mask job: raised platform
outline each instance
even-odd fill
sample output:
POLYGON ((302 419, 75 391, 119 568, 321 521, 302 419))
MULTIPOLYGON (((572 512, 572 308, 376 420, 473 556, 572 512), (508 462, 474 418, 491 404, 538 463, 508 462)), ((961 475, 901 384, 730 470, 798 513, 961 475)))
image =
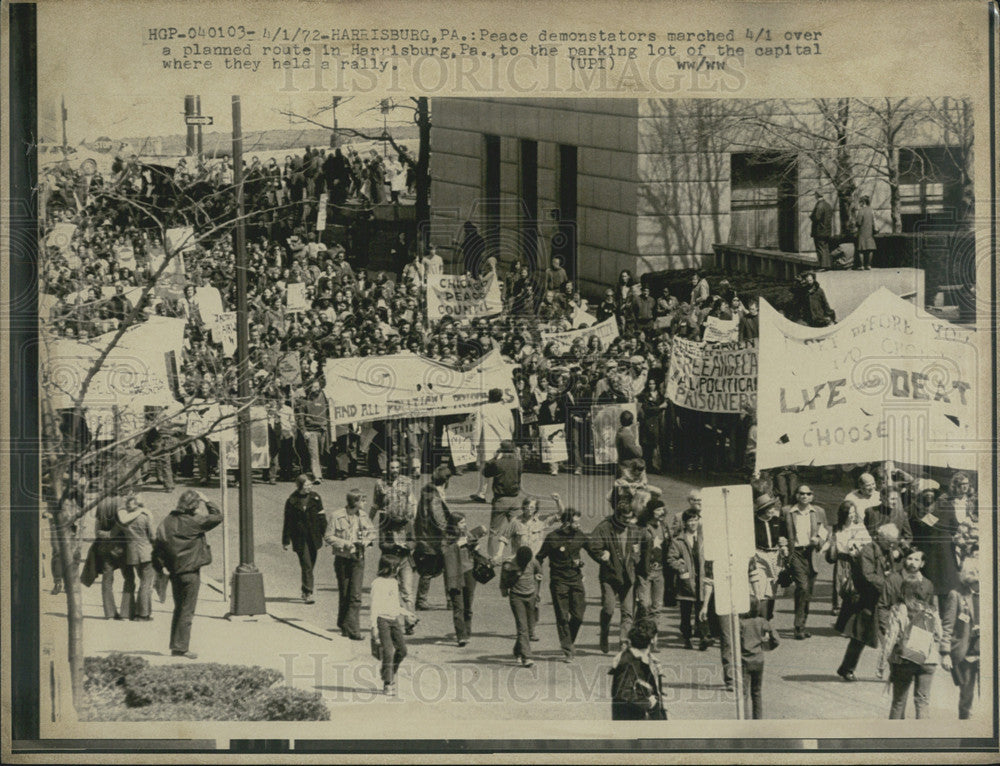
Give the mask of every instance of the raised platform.
POLYGON ((880 287, 884 287, 902 298, 913 301, 917 306, 923 308, 925 304, 925 282, 923 270, 914 268, 875 268, 867 271, 822 271, 817 273, 817 281, 824 291, 830 305, 836 313, 838 320, 847 316, 866 298, 880 287))
POLYGON ((816 268, 817 261, 814 253, 794 253, 773 249, 758 248, 729 244, 716 243, 712 245, 716 258, 716 265, 718 269, 756 275, 768 276, 788 281, 804 271, 816 268))

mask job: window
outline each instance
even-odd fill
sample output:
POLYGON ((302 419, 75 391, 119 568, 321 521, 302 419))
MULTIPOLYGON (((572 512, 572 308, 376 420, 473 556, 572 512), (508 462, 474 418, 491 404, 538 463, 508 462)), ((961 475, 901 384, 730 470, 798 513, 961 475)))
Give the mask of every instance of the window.
POLYGON ((730 232, 729 243, 756 248, 777 249, 787 252, 798 252, 797 195, 797 166, 794 160, 772 153, 733 153, 731 160, 731 181, 730 232))
POLYGON ((954 223, 962 202, 961 177, 952 154, 947 147, 902 148, 899 152, 899 185, 902 232, 914 232, 922 222, 954 223))

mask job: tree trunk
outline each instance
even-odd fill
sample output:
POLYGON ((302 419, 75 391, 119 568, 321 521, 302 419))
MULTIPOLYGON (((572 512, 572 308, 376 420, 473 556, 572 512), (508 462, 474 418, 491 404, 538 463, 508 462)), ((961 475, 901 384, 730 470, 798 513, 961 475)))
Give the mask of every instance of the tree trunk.
POLYGON ((892 233, 896 234, 901 232, 901 203, 900 198, 898 156, 894 143, 890 141, 887 145, 887 182, 889 187, 892 233))
POLYGON ((73 520, 69 518, 67 512, 60 506, 53 509, 54 552, 62 565, 63 583, 66 598, 68 639, 68 660, 73 703, 75 708, 79 711, 82 700, 84 674, 83 621, 82 596, 79 567, 79 555, 76 548, 77 537, 73 532, 73 520))
POLYGON ((415 211, 418 236, 418 248, 424 249, 429 241, 429 231, 430 209, 429 203, 430 187, 429 165, 430 157, 430 120, 428 98, 420 97, 417 102, 417 109, 416 120, 419 130, 419 143, 416 167, 416 192, 415 211))
POLYGON ((853 223, 852 218, 853 199, 856 188, 851 167, 851 152, 848 142, 850 99, 841 99, 838 105, 836 124, 835 170, 835 183, 838 199, 838 210, 841 236, 845 236, 851 231, 853 223))

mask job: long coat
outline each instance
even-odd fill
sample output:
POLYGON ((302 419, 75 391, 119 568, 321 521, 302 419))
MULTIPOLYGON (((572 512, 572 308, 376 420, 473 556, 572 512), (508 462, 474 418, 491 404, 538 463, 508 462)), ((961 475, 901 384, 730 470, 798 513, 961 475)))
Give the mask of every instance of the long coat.
POLYGON ((858 218, 857 246, 858 250, 876 250, 876 245, 874 237, 875 233, 875 228, 872 208, 867 206, 861 209, 858 218))
POLYGON ((894 569, 891 560, 879 545, 873 542, 864 546, 859 553, 850 559, 850 574, 856 595, 852 598, 848 597, 843 598, 835 629, 848 638, 854 639, 874 648, 879 646, 880 622, 885 620, 889 604, 884 603, 887 579, 894 569))
POLYGON ((667 555, 667 564, 676 574, 676 599, 688 601, 701 601, 703 597, 704 569, 703 540, 700 533, 696 536, 695 551, 688 543, 683 533, 671 539, 667 555), (690 577, 681 578, 686 572, 690 577))
POLYGON ((958 563, 955 551, 953 536, 957 529, 957 522, 953 510, 938 503, 929 512, 938 519, 932 524, 926 523, 927 509, 911 508, 910 523, 913 534, 913 546, 924 553, 925 563, 922 574, 934 585, 934 591, 942 601, 947 594, 960 586, 958 563))

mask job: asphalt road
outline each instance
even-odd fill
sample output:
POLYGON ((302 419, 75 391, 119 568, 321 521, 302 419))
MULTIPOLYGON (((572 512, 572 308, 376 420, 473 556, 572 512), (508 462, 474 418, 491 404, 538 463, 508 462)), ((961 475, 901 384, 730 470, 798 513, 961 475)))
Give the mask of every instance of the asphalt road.
MULTIPOLYGON (((515 621, 496 581, 477 587, 472 641, 463 649, 455 645, 450 612, 446 610, 443 577, 435 580, 431 589, 431 610, 422 612, 416 634, 408 639, 409 654, 399 676, 400 699, 457 719, 551 719, 600 720, 609 718, 609 658, 598 649, 599 593, 596 564, 585 556, 586 617, 578 641, 578 661, 562 664, 545 572, 534 668, 521 668, 512 657, 515 621)), ((304 605, 299 598, 299 567, 295 554, 281 548, 282 506, 295 485, 254 483, 255 560, 264 577, 268 606, 292 624, 312 625, 329 638, 330 658, 318 671, 314 656, 316 637, 288 627, 279 646, 259 647, 258 654, 303 652, 294 663, 295 684, 309 686, 312 673, 339 721, 366 715, 351 702, 373 701, 371 690, 381 685, 366 642, 351 642, 335 631, 337 594, 330 550, 321 551, 316 566, 316 604, 304 605)), ((835 673, 847 641, 834 632, 830 606, 831 568, 817 555, 818 577, 808 627, 813 637, 800 642, 792 638, 792 594, 779 598, 774 622, 783 643, 767 656, 764 687, 765 717, 789 719, 886 719, 890 702, 885 682, 876 679, 874 649, 863 654, 855 683, 845 683, 835 673)), ((666 678, 665 695, 671 720, 735 719, 735 696, 724 689, 718 645, 704 652, 683 649, 678 632, 676 609, 667 609, 660 617, 659 657, 666 678)), ((554 491, 583 512, 582 528, 589 532, 606 513, 611 475, 559 476, 524 474, 524 491, 542 498, 542 511, 554 506, 548 495, 554 491)), ((730 477, 683 474, 671 477, 650 475, 650 483, 661 487, 668 509, 682 509, 689 487, 735 483, 730 477)), ((231 561, 224 570, 222 527, 209 534, 215 560, 205 573, 220 580, 238 564, 236 489, 228 489, 228 532, 231 561)), ((478 477, 471 472, 452 478, 448 491, 450 507, 466 512, 469 526, 488 525, 489 506, 469 501, 478 477)), ((958 695, 948 673, 937 670, 931 695, 932 719, 955 721, 958 695)), ((357 487, 370 494, 375 479, 359 478, 341 482, 325 481, 315 488, 329 511, 342 506, 347 489, 357 487)), ((172 495, 150 486, 145 498, 157 520, 167 513, 189 481, 181 479, 172 495)), ((831 515, 849 487, 812 483, 817 501, 831 515)), ((374 577, 377 556, 367 557, 366 584, 374 577)), ((219 500, 219 488, 199 487, 210 499, 219 500)), ((367 587, 361 621, 363 630, 368 628, 367 587)), ((253 642, 252 622, 239 634, 253 642)), ((976 707, 986 717, 990 713, 985 700, 976 707)), ((612 629, 613 651, 617 632, 617 617, 612 629)), ((155 609, 169 609, 169 601, 155 609)))

